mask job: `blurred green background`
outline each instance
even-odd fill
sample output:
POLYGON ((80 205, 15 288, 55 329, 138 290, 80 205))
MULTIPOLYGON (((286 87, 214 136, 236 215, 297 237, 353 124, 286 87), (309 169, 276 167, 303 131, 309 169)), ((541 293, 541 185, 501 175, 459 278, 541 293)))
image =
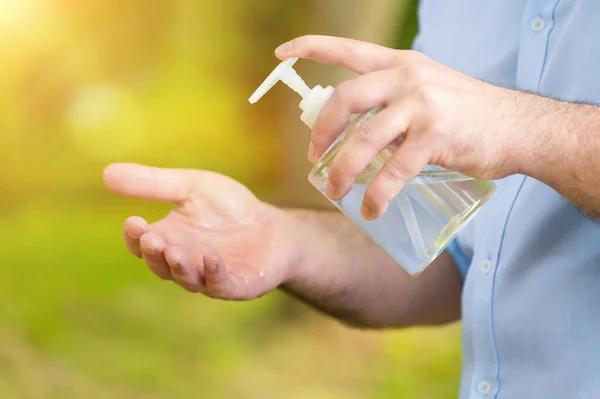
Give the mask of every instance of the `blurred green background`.
MULTIPOLYGON (((252 107, 246 99, 277 63, 272 49, 296 35, 311 33, 342 35, 402 47, 409 46, 416 27, 414 1, 386 0, 317 0, 307 1, 247 0, 0 0, 0 154, 2 271, 0 275, 0 398, 428 398, 455 398, 460 368, 459 326, 391 332, 364 332, 348 329, 277 292, 250 303, 218 302, 187 293, 156 278, 137 260, 128 255, 121 242, 121 223, 133 213, 153 220, 162 216, 168 207, 115 197, 101 185, 102 167, 113 161, 139 162, 158 166, 212 169, 240 180, 265 200, 286 206, 328 207, 306 180, 309 167, 305 157, 308 133, 299 120, 298 99, 288 89, 278 87, 252 107)), ((310 84, 334 84, 348 77, 343 72, 303 61, 297 67, 310 84)))

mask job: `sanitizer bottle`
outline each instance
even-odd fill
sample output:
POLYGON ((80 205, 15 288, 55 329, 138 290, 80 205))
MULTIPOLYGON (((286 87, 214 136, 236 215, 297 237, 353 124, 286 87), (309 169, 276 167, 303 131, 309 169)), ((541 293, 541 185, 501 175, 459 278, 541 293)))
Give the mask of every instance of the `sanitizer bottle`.
MULTIPOLYGON (((359 175, 349 193, 339 201, 329 200, 357 225, 410 274, 415 275, 421 272, 440 254, 490 197, 495 189, 495 184, 489 181, 470 178, 456 171, 452 171, 429 164, 419 175, 406 184, 402 191, 391 201, 384 215, 375 220, 369 221, 361 217, 360 209, 366 187, 394 152, 394 148, 390 145, 375 157, 365 171, 359 175)), ((256 103, 277 81, 282 81, 303 98, 298 107, 303 111, 300 118, 305 124, 312 128, 321 109, 333 92, 333 87, 329 86, 324 88, 317 85, 311 90, 293 68, 297 58, 292 58, 281 62, 249 99, 250 104, 256 103)), ((328 172, 334 158, 347 139, 363 123, 380 111, 382 107, 377 107, 365 113, 352 116, 343 132, 316 163, 309 175, 309 181, 324 195, 329 176, 328 172)))

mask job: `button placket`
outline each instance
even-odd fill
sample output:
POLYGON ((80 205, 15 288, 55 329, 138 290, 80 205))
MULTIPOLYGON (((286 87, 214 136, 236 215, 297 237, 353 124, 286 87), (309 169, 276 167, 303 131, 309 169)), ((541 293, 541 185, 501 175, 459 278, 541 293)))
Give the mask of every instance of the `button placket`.
POLYGON ((549 37, 554 25, 553 11, 557 1, 539 0, 534 1, 529 0, 526 5, 522 22, 520 40, 517 76, 517 85, 519 88, 533 91, 538 91, 545 62, 549 37))

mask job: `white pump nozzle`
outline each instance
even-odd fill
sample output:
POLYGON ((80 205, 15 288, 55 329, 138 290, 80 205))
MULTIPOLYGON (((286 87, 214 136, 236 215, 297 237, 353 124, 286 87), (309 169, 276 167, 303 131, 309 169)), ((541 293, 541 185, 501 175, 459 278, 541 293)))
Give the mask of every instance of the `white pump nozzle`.
POLYGON ((320 110, 327 100, 333 91, 333 87, 329 86, 325 88, 317 85, 312 89, 306 84, 292 67, 299 58, 291 58, 280 63, 252 95, 249 99, 250 104, 254 104, 280 80, 302 97, 302 100, 299 105, 303 112, 300 118, 306 124, 312 128, 320 110))

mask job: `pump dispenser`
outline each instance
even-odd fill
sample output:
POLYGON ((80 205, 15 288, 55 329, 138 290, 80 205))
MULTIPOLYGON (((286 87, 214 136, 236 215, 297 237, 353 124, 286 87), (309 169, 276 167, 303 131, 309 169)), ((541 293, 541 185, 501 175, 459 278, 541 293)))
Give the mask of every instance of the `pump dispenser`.
POLYGON ((331 86, 324 87, 318 85, 311 89, 297 73, 292 67, 299 58, 292 58, 281 62, 252 95, 249 100, 251 104, 255 103, 280 80, 302 97, 299 107, 303 112, 300 118, 305 124, 312 128, 321 109, 333 92, 334 88, 331 86))
MULTIPOLYGON (((331 202, 356 224, 411 275, 419 274, 440 254, 487 201, 495 190, 494 182, 470 178, 460 173, 429 164, 418 176, 411 180, 389 204, 386 213, 375 220, 365 220, 359 213, 366 187, 397 148, 391 145, 375 157, 365 171, 359 175, 349 193, 341 200, 331 202)), ((333 87, 318 85, 311 89, 292 67, 299 58, 293 58, 281 62, 251 96, 248 101, 253 105, 280 80, 302 97, 299 107, 303 111, 300 118, 308 127, 312 128, 321 109, 333 92, 333 87)), ((342 133, 316 163, 309 175, 309 181, 324 195, 329 176, 329 169, 340 148, 356 129, 383 108, 377 107, 362 114, 353 115, 342 133)))

